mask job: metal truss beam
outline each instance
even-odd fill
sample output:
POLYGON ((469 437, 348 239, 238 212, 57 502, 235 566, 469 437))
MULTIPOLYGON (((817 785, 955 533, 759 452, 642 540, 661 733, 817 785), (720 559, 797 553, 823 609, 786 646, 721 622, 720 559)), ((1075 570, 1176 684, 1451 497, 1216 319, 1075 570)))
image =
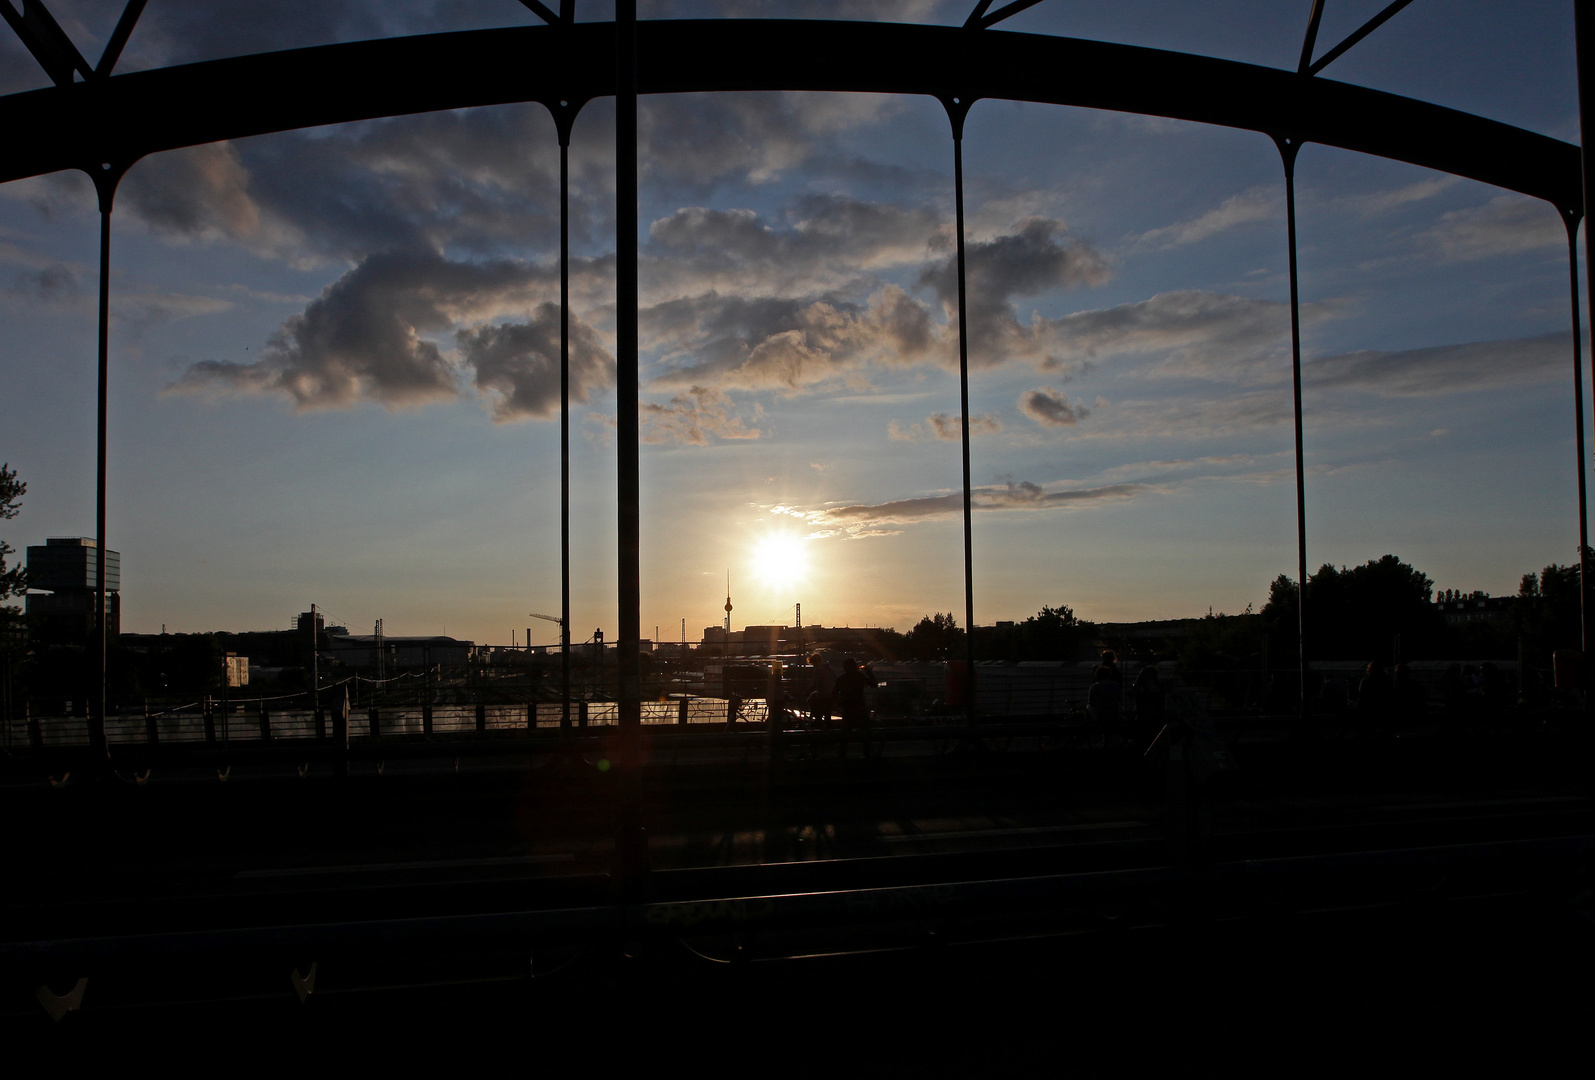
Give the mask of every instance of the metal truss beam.
POLYGON ((79 73, 86 79, 92 77, 93 71, 71 40, 40 0, 23 0, 20 15, 8 0, 0 0, 0 12, 57 87, 72 84, 74 72, 79 73))
POLYGON ((1315 75, 1332 62, 1353 47, 1409 4, 1413 0, 1395 0, 1319 59, 1306 67, 1306 74, 1315 75))
MULTIPOLYGON (((788 20, 681 20, 638 23, 639 90, 643 93, 808 90, 989 97, 1154 115, 1274 134, 1399 160, 1542 198, 1561 208, 1583 210, 1579 148, 1488 119, 1387 93, 1265 67, 1133 46, 997 31, 972 35, 954 27, 788 20)), ((557 108, 559 100, 614 94, 614 25, 586 23, 394 38, 225 59, 36 90, 0 98, 0 182, 108 161, 132 161, 152 152, 280 131, 404 114, 529 101, 557 108)))
POLYGON ((989 15, 984 15, 984 11, 989 5, 990 0, 984 0, 966 22, 965 27, 975 29, 986 29, 1043 1, 1041 0, 1015 0, 989 15))
POLYGON ((1305 35, 1298 68, 1298 74, 1307 74, 1310 67, 1323 12, 1325 0, 1314 0, 1305 35))
POLYGON ((101 78, 108 77, 116 64, 148 0, 129 0, 103 52, 99 63, 95 69, 95 75, 101 78))
POLYGON ((542 19, 549 25, 557 25, 561 20, 558 15, 538 0, 520 0, 521 4, 542 19))

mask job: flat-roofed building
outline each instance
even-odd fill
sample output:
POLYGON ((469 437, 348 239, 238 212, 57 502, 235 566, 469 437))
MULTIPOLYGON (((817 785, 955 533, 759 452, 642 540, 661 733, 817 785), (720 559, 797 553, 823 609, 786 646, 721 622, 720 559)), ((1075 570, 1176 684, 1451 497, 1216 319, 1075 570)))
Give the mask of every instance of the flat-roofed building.
MULTIPOLYGON (((45 544, 27 547, 28 592, 24 603, 36 638, 41 641, 68 644, 80 643, 92 636, 95 629, 97 583, 100 555, 96 539, 84 537, 50 537, 45 544)), ((120 553, 108 550, 105 554, 105 575, 107 628, 114 638, 120 631, 120 553)))

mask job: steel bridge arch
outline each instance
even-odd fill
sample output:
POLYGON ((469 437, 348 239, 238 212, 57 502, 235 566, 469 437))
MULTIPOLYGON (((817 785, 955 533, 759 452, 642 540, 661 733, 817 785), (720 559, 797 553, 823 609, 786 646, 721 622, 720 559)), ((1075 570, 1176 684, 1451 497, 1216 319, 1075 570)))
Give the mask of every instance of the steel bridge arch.
MULTIPOLYGON (((384 39, 243 56, 113 76, 97 70, 92 78, 0 98, 0 182, 77 168, 94 179, 101 210, 98 543, 104 548, 110 215, 117 184, 130 166, 151 153, 271 133, 436 111, 538 101, 551 111, 560 135, 562 192, 571 123, 584 102, 611 94, 617 98, 617 210, 621 236, 636 226, 635 102, 638 94, 755 91, 867 92, 932 96, 943 102, 952 124, 957 194, 961 383, 967 416, 967 349, 963 313, 964 254, 961 143, 965 116, 974 101, 990 98, 1158 116, 1257 132, 1273 139, 1284 161, 1288 212, 1295 409, 1299 577, 1306 580, 1300 349, 1293 172, 1300 146, 1315 143, 1410 163, 1549 201, 1569 231, 1582 562, 1587 538, 1576 236, 1586 201, 1581 149, 1556 139, 1438 105, 1316 77, 1310 64, 1295 72, 1138 46, 962 27, 804 20, 676 20, 636 23, 634 4, 619 4, 615 24, 574 22, 384 39)), ((636 446, 623 436, 619 497, 622 522, 621 623, 623 724, 640 688, 623 674, 637 660, 636 446)), ((617 258, 621 413, 636 411, 636 250, 617 258)), ((973 626, 968 428, 964 432, 965 620, 973 626)), ((105 750, 105 587, 97 587, 101 658, 99 708, 90 736, 98 752, 105 750)), ((1588 0, 1581 0, 1579 36, 1583 68, 1588 0)), ((1307 655, 1302 624, 1302 709, 1306 716, 1307 655)), ((622 431, 635 428, 635 415, 617 416, 622 431)), ((568 263, 562 211, 562 280, 568 263)))
MULTIPOLYGON (((1582 211, 1580 149, 1572 144, 1474 115, 1376 90, 1262 66, 1122 44, 959 27, 796 20, 682 20, 641 22, 636 27, 638 92, 826 91, 918 94, 962 102, 991 98, 1153 115, 1259 132, 1299 143, 1313 142, 1407 162, 1542 198, 1568 214, 1582 211)), ((536 101, 552 109, 615 93, 616 26, 606 22, 423 35, 298 49, 202 62, 35 90, 0 98, 0 182, 76 167, 95 176, 106 163, 119 171, 153 152, 282 131, 423 112, 536 101)))

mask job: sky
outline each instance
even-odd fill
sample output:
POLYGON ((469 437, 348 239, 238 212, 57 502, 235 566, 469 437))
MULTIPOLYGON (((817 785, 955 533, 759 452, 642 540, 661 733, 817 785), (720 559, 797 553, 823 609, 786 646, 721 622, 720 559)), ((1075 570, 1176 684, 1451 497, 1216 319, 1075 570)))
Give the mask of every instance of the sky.
MULTIPOLYGON (((527 103, 267 135, 147 157, 122 182, 113 221, 108 545, 122 553, 124 631, 282 629, 313 602, 356 633, 447 634, 486 643, 556 642, 559 606, 558 147, 547 110, 527 103)), ((926 612, 963 610, 952 141, 940 104, 910 95, 756 94, 645 96, 640 107, 642 633, 672 641, 720 623, 729 573, 735 625, 792 623, 910 627, 926 612)), ((1280 157, 1265 136, 1158 118, 981 100, 965 128, 976 623, 1023 618, 1050 604, 1099 622, 1181 617, 1261 607, 1274 576, 1296 570, 1286 229, 1280 157)), ((1578 535, 1566 236, 1547 203, 1408 165, 1309 144, 1297 161, 1309 564, 1352 565, 1395 552, 1443 587, 1511 594, 1521 574, 1575 558, 1578 535)), ((94 532, 97 218, 86 178, 65 172, 0 185, 0 456, 30 485, 21 514, 0 532, 14 547, 94 532)), ((1572 6, 1563 0, 1418 0, 1323 73, 1578 142, 1572 6)), ((613 108, 603 99, 582 110, 572 140, 572 638, 616 634, 613 108)), ((538 22, 515 0, 267 0, 239 9, 189 0, 151 0, 117 71, 340 41, 538 22)), ((1003 23, 1005 30, 1135 43, 1294 70, 1311 3, 1273 0, 1049 0, 1003 23)), ((806 16, 959 24, 972 0, 641 2, 640 18, 806 16)), ((97 57, 122 4, 55 0, 49 7, 86 56, 97 57)), ((0 30, 0 95, 48 85, 32 56, 0 30)), ((1384 5, 1327 0, 1320 54, 1384 5)), ((613 5, 583 0, 577 18, 608 20, 613 5)))

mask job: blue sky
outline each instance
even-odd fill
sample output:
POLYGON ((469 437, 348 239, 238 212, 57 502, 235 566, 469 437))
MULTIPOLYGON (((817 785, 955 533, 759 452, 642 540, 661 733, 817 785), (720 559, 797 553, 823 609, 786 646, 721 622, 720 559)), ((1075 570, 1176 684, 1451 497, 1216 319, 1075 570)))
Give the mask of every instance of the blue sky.
MULTIPOLYGON (((123 553, 124 627, 143 631, 279 628, 314 601, 359 632, 448 633, 498 643, 558 603, 557 146, 547 112, 526 104, 253 138, 146 158, 124 180, 114 221, 110 545, 123 553)), ((938 104, 905 96, 763 94, 645 98, 642 117, 643 631, 668 638, 718 623, 728 569, 740 624, 791 621, 909 626, 925 611, 962 609, 950 130, 938 104)), ((1158 119, 986 100, 966 127, 977 622, 1022 617, 1060 602, 1099 621, 1241 611, 1296 562, 1283 178, 1276 150, 1263 136, 1158 119)), ((1309 145, 1298 162, 1311 565, 1357 563, 1394 551, 1448 587, 1510 593, 1522 572, 1573 559, 1577 537, 1565 235, 1553 209, 1530 199, 1401 164, 1309 145)), ((31 486, 5 537, 15 546, 94 530, 94 294, 97 222, 82 178, 60 175, 0 185, 1 453, 31 486)), ((1570 3, 1417 1, 1324 73, 1578 141, 1570 3)), ((599 100, 580 114, 572 147, 576 364, 572 472, 575 636, 614 631, 613 108, 599 100)), ((222 20, 213 4, 152 0, 119 71, 338 40, 534 22, 518 3, 263 3, 222 20)), ((1049 0, 1004 24, 1010 30, 1126 41, 1293 69, 1310 4, 1268 2, 1083 4, 1049 0)), ((642 3, 642 18, 805 14, 961 23, 970 3, 642 3)), ((121 4, 59 1, 50 6, 87 55, 97 55, 121 4)), ((36 63, 8 38, 0 49, 0 93, 45 85, 36 63)), ((1383 5, 1328 0, 1320 53, 1383 5)))

